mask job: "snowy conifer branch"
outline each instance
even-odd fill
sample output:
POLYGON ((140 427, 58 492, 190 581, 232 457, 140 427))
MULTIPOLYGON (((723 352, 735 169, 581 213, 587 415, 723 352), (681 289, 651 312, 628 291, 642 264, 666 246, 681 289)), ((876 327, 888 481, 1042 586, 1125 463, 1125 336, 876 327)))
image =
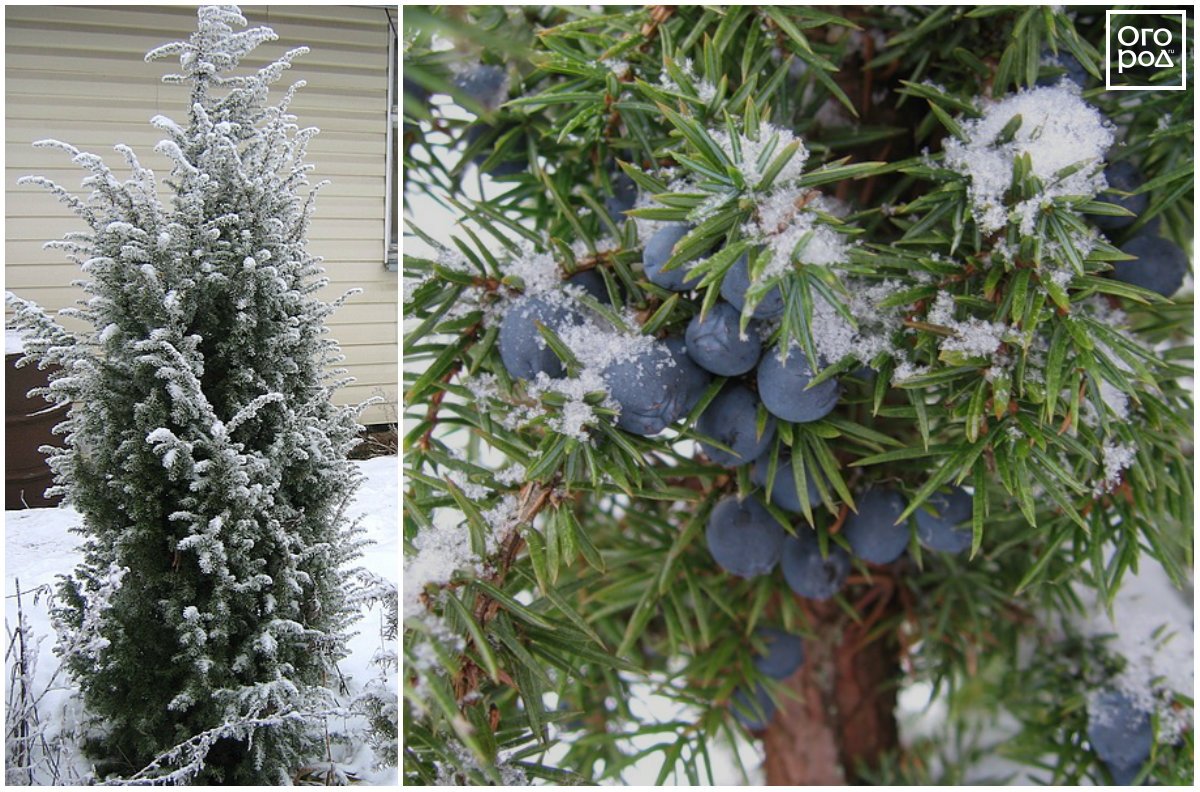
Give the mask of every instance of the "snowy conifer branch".
MULTIPOLYGON (((329 717, 346 716, 346 711, 340 708, 306 711, 290 711, 267 716, 249 716, 230 721, 212 729, 199 733, 163 752, 127 779, 107 779, 100 785, 121 786, 154 786, 187 785, 204 769, 206 757, 217 741, 223 738, 233 738, 253 741, 255 735, 288 724, 312 724, 329 717)), ((288 783, 290 779, 285 776, 276 781, 280 784, 288 783)))
MULTIPOLYGON (((510 766, 509 739, 537 760, 529 775, 562 781, 566 767, 594 780, 620 781, 635 738, 661 732, 626 705, 645 675, 687 714, 661 730, 662 775, 702 783, 706 747, 736 720, 755 733, 773 728, 737 716, 736 703, 761 687, 752 636, 775 624, 819 642, 829 627, 811 588, 736 562, 753 542, 744 530, 722 551, 723 514, 761 511, 785 526, 784 547, 810 537, 827 575, 847 574, 832 613, 854 613, 857 652, 892 651, 907 680, 926 682, 969 709, 960 681, 1003 708, 998 668, 1029 669, 1027 640, 1052 654, 1057 637, 1049 615, 1075 614, 1083 588, 1110 605, 1137 564, 1154 561, 1180 586, 1191 558, 1192 467, 1191 298, 1184 289, 1191 218, 1191 91, 1120 96, 1097 89, 1099 16, 1046 7, 814 9, 736 6, 510 12, 420 10, 406 39, 404 149, 408 192, 429 195, 464 221, 451 239, 434 239, 418 216, 407 227, 422 252, 405 256, 406 382, 405 623, 406 778, 497 784, 510 766), (897 505, 886 526, 897 531, 896 554, 881 562, 854 534, 882 490, 897 505), (1161 283, 1138 281, 1130 244, 1149 235, 1171 270, 1161 283), (719 356, 686 387, 670 373, 679 365, 705 366, 703 342, 729 353, 719 356), (794 392, 773 401, 770 377, 802 361, 794 392), (474 117, 468 120, 427 99, 445 93, 474 117), (1121 163, 1142 168, 1141 182, 1118 184, 1121 163), (521 517, 531 491, 546 497, 535 516, 521 517), (434 31, 458 42, 454 52, 433 46, 434 31), (679 385, 644 404, 659 380, 679 385), (529 39, 532 56, 508 46, 529 39)), ((1055 737, 1055 780, 1110 780, 1077 706, 1055 737)), ((1044 741, 1053 727, 1033 703, 1052 695, 1083 702, 1110 677, 1097 673, 1070 684, 1058 668, 1013 699, 1025 734, 1044 741)), ((1157 743, 1147 775, 1177 779, 1190 741, 1157 743)), ((1161 719, 1191 704, 1160 687, 1137 704, 1161 719)), ((905 755, 876 778, 930 781, 905 755)))

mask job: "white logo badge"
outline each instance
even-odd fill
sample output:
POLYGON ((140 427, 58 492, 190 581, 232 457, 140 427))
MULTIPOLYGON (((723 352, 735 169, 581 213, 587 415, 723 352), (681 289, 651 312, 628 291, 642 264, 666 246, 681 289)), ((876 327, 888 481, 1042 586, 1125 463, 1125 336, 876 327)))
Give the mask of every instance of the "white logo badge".
POLYGON ((1185 90, 1187 85, 1186 10, 1129 9, 1116 11, 1106 10, 1106 35, 1105 86, 1107 90, 1185 90))

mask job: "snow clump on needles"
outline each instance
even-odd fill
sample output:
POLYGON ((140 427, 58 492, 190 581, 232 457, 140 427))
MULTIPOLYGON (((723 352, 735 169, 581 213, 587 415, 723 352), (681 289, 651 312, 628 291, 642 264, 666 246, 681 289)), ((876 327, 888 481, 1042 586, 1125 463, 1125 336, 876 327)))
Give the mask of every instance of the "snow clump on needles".
POLYGON ((809 151, 802 140, 790 131, 762 122, 756 139, 741 133, 735 142, 727 132, 710 128, 709 134, 739 171, 748 190, 756 196, 757 208, 753 218, 740 229, 747 238, 768 248, 768 261, 758 279, 765 280, 786 274, 792 265, 793 257, 806 264, 828 266, 846 262, 848 248, 846 241, 818 213, 833 216, 836 210, 832 202, 815 190, 798 186, 809 157, 809 151), (790 146, 794 151, 765 189, 769 167, 790 146))
POLYGON ((965 139, 949 138, 945 144, 945 161, 948 167, 968 177, 975 218, 984 233, 994 232, 1006 226, 1007 218, 1004 196, 1011 186, 1014 162, 1022 154, 1029 153, 1032 174, 1040 180, 1043 190, 1035 198, 1020 202, 1014 208, 1020 220, 1020 232, 1026 235, 1033 234, 1037 211, 1056 198, 1067 196, 1094 196, 1107 186, 1100 166, 1106 152, 1113 142, 1113 129, 1098 110, 1084 101, 1076 89, 1061 84, 1015 93, 985 108, 981 118, 961 123, 965 139), (1016 116, 1020 116, 1020 125, 1006 142, 996 141, 1016 116))

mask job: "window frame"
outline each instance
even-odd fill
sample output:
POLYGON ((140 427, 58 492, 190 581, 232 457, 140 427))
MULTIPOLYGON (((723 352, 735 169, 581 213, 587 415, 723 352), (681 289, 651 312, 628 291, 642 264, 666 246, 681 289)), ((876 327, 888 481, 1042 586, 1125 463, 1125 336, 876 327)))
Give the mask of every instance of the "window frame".
POLYGON ((399 65, 398 26, 393 9, 384 9, 387 15, 389 32, 388 51, 386 152, 385 161, 385 222, 384 269, 390 272, 399 272, 399 233, 398 198, 399 128, 398 85, 399 65))

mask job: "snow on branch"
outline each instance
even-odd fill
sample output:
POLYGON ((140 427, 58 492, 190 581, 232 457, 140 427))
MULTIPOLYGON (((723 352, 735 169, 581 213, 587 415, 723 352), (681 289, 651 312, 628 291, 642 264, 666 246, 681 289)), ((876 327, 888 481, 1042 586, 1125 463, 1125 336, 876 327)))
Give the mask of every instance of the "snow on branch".
POLYGON ((980 119, 961 122, 965 140, 949 137, 945 143, 946 164, 969 180, 974 219, 985 232, 994 232, 1006 226, 1010 210, 1015 211, 1022 235, 1032 234, 1038 211, 1056 198, 1071 196, 1093 197, 1107 186, 1102 171, 1104 155, 1113 142, 1113 125, 1066 83, 1019 92, 985 108, 980 119), (1023 154, 1028 156, 1032 173, 1041 183, 1040 195, 1009 208, 1004 197, 1012 185, 1015 163, 1023 154))
POLYGON ((107 779, 99 785, 122 786, 161 786, 186 784, 204 768, 206 757, 217 741, 226 738, 252 742, 257 732, 262 729, 276 728, 289 723, 310 724, 328 717, 342 717, 349 713, 343 708, 331 708, 323 710, 308 711, 294 710, 264 717, 250 716, 227 722, 219 726, 197 734, 160 754, 150 763, 127 779, 107 779), (178 764, 175 769, 162 773, 166 768, 178 764))

